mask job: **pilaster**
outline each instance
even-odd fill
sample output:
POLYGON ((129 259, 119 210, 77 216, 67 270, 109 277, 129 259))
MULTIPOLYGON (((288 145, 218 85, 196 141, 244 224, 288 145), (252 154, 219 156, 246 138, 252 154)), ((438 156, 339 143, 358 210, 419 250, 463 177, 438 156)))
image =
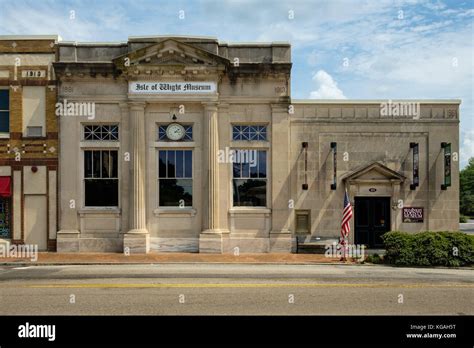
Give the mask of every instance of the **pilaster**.
POLYGON ((131 191, 130 195, 131 199, 130 209, 131 213, 130 220, 130 229, 124 236, 124 251, 132 253, 148 253, 150 249, 150 243, 149 234, 146 225, 146 203, 145 194, 146 196, 145 185, 146 168, 145 159, 145 132, 144 128, 145 120, 145 108, 146 104, 142 102, 134 102, 129 103, 131 132, 130 133, 132 178, 131 183, 131 191))

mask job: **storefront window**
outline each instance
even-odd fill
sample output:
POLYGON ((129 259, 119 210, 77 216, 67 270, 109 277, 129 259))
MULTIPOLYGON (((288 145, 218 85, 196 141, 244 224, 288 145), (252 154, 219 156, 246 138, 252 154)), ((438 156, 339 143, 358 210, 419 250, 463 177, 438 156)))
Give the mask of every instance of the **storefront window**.
POLYGON ((192 150, 159 150, 159 206, 162 207, 192 207, 192 150))
POLYGON ((7 89, 0 89, 0 133, 9 133, 9 117, 10 113, 9 108, 9 90, 7 89))
POLYGON ((10 197, 0 197, 0 238, 11 238, 10 229, 10 201, 11 203, 10 197))
POLYGON ((266 206, 267 186, 267 152, 263 150, 236 150, 236 157, 239 161, 233 162, 233 206, 247 206, 264 207, 266 206))

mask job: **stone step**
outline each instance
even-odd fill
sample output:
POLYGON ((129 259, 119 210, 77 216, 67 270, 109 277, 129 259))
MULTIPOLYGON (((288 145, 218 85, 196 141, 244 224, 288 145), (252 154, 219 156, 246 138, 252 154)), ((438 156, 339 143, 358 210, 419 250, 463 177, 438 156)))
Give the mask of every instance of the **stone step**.
POLYGON ((308 244, 299 244, 297 249, 297 253, 304 254, 324 254, 326 250, 324 246, 320 245, 308 244))
POLYGON ((304 235, 302 236, 297 236, 298 245, 297 248, 297 252, 304 254, 324 254, 326 250, 326 246, 331 244, 335 242, 336 244, 339 240, 332 238, 326 238, 308 235, 304 235))

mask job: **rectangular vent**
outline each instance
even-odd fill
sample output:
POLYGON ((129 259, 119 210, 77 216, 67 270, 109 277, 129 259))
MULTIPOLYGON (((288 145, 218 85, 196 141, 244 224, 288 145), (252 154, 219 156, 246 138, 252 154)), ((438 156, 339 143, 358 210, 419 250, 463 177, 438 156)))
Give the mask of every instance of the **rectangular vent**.
POLYGON ((41 126, 28 126, 27 129, 27 136, 30 137, 41 137, 42 135, 42 131, 43 127, 41 126))

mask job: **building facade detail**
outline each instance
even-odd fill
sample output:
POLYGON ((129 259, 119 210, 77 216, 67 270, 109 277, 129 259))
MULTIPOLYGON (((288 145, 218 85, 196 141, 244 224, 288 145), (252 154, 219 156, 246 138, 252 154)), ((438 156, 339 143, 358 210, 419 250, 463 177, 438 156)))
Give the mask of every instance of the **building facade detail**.
POLYGON ((55 111, 57 89, 53 65, 57 55, 57 46, 58 38, 54 36, 29 37, 25 36, 2 36, 0 40, 0 244, 7 246, 11 244, 26 244, 30 247, 36 247, 40 250, 55 250, 58 216, 57 203, 58 157, 59 146, 58 141, 58 126, 55 111))
POLYGON ((282 42, 228 44, 209 37, 130 37, 126 43, 82 43, 58 41, 50 38, 37 39, 0 38, 0 241, 16 243, 44 241, 41 248, 65 252, 100 251, 135 253, 160 252, 206 252, 211 253, 296 252, 300 243, 331 243, 339 238, 344 191, 348 190, 354 210, 349 242, 379 247, 381 234, 390 231, 458 230, 459 168, 454 160, 446 170, 446 157, 459 152, 459 100, 296 100, 291 98, 291 46, 282 42), (34 215, 40 212, 45 216, 46 232, 33 232, 34 215), (415 220, 404 217, 405 208, 424 212, 415 220), (20 66, 14 65, 17 57, 23 59, 20 66), (21 161, 15 161, 14 154, 21 153, 21 161), (25 46, 35 50, 25 54, 25 46))

